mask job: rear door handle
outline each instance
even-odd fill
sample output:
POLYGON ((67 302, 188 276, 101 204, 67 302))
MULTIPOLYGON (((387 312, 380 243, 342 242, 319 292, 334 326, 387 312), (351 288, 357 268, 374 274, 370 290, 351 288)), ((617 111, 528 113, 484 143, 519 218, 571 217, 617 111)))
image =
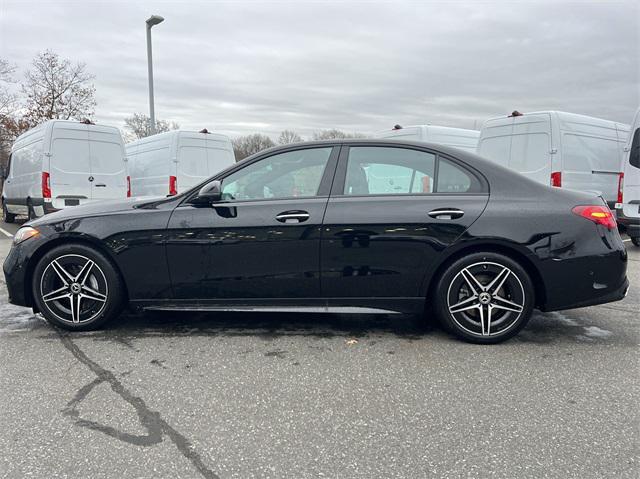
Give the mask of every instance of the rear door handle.
POLYGON ((456 208, 438 208, 429 212, 428 215, 433 218, 442 219, 456 219, 460 218, 464 215, 464 211, 456 208))
POLYGON ((299 210, 293 211, 286 211, 281 213, 276 216, 276 220, 283 223, 300 223, 308 220, 310 216, 308 212, 299 210))
POLYGON ((100 183, 99 184, 95 184, 96 187, 106 187, 106 184, 100 183))

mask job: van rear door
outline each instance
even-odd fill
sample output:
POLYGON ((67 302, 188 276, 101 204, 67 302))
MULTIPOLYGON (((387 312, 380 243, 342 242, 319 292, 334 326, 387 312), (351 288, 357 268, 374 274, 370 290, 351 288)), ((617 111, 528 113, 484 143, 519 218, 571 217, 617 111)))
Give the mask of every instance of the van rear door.
POLYGON ((53 127, 51 140, 49 164, 50 181, 53 207, 58 208, 79 204, 91 198, 91 188, 89 179, 91 175, 90 158, 87 127, 85 125, 56 122, 53 127))
POLYGON ((210 137, 207 137, 206 141, 207 147, 207 176, 210 177, 232 165, 235 161, 235 159, 231 145, 229 140, 222 140, 210 137))
POLYGON ((208 178, 207 155, 205 134, 188 134, 180 133, 177 149, 177 154, 178 162, 177 166, 178 180, 178 192, 184 191, 194 186, 208 178))
POLYGON ((533 180, 549 186, 552 169, 551 152, 551 118, 549 113, 541 113, 539 114, 528 114, 521 116, 513 117, 513 125, 510 156, 508 167, 524 175, 533 180))
POLYGON ((562 186, 571 189, 586 191, 592 190, 601 194, 608 203, 613 204, 617 198, 618 180, 621 167, 621 147, 622 143, 618 141, 616 130, 595 124, 564 121, 562 125, 562 186))
POLYGON ((117 129, 91 125, 88 132, 90 157, 91 177, 91 199, 123 199, 127 197, 126 174, 124 155, 124 150, 120 134, 117 129))

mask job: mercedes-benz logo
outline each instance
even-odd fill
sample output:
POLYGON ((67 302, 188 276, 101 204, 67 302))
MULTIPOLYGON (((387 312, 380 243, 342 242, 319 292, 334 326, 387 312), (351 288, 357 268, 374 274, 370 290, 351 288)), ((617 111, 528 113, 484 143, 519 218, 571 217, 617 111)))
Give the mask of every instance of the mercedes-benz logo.
POLYGON ((478 299, 480 303, 485 305, 490 303, 492 298, 490 294, 486 292, 481 292, 478 298, 478 299))
POLYGON ((92 176, 91 176, 87 179, 91 182, 95 181, 94 180, 94 177, 92 176))

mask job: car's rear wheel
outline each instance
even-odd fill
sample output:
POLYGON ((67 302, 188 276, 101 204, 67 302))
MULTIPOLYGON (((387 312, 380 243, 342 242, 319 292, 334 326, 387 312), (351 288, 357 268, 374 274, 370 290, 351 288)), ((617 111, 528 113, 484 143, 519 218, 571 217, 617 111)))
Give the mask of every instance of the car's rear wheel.
POLYGON ((6 205, 3 201, 3 221, 6 223, 14 223, 15 221, 16 215, 9 212, 6 205))
POLYGON ((108 259, 103 254, 85 245, 73 244, 54 248, 42 257, 35 268, 33 278, 33 294, 38 309, 49 322, 68 330, 90 330, 98 327, 119 314, 122 308, 124 299, 122 282, 118 273, 108 259))
POLYGON ((640 237, 632 237, 631 240, 634 246, 640 247, 640 237))
POLYGON ((502 342, 512 337, 520 331, 530 319, 534 304, 534 289, 530 278, 522 266, 510 258, 500 254, 487 252, 472 254, 456 261, 447 268, 439 280, 435 294, 436 311, 441 322, 450 332, 467 341, 486 344, 502 342))

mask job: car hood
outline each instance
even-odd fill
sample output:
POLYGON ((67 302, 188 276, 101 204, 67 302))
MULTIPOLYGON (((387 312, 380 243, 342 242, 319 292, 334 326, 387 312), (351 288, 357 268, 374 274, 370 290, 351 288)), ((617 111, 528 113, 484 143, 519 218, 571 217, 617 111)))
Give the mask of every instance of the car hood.
POLYGON ((69 219, 82 217, 97 216, 125 211, 142 208, 147 209, 151 209, 162 203, 169 201, 173 201, 175 197, 170 198, 162 197, 147 197, 143 198, 135 198, 124 200, 114 200, 90 202, 83 205, 68 207, 62 210, 49 214, 27 223, 32 226, 43 225, 65 219, 69 219))

